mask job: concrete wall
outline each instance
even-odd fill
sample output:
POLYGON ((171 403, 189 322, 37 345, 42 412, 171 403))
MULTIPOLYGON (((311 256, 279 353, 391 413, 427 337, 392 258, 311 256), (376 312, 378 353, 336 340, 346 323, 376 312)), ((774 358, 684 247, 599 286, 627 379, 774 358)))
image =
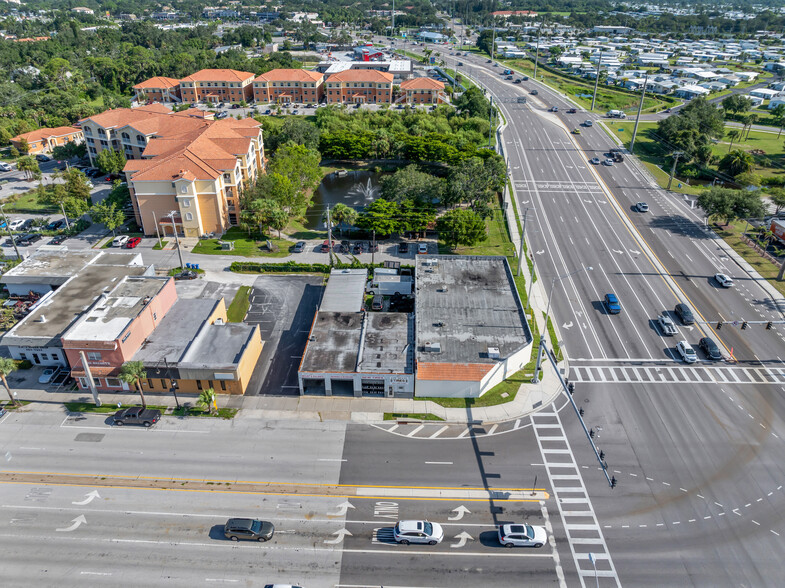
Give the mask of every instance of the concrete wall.
POLYGON ((387 374, 365 373, 352 373, 298 372, 298 382, 300 390, 300 395, 304 395, 304 380, 324 380, 324 385, 327 396, 332 396, 333 380, 341 382, 351 381, 355 397, 362 397, 362 380, 380 380, 384 382, 384 393, 380 395, 369 395, 365 397, 388 397, 411 398, 414 392, 414 374, 387 374))
POLYGON ((417 380, 415 387, 415 397, 439 397, 464 398, 479 397, 481 394, 481 383, 478 381, 443 381, 417 380))
POLYGON ((20 360, 26 359, 34 363, 34 365, 53 366, 67 367, 68 365, 65 355, 62 349, 58 347, 35 347, 9 346, 8 348, 10 355, 13 359, 20 360), (46 355, 46 359, 44 359, 43 355, 46 355))

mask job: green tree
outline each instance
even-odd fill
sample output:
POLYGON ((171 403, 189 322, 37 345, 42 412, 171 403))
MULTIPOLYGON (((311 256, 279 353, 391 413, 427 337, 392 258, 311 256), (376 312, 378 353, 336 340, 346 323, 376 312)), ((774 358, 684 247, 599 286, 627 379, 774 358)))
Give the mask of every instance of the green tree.
POLYGON ((123 211, 113 202, 109 204, 100 202, 93 205, 88 211, 93 223, 102 224, 115 235, 115 230, 122 225, 125 219, 123 211))
POLYGON ((724 110, 731 113, 736 114, 749 111, 753 105, 752 100, 744 96, 737 94, 733 94, 723 99, 721 103, 724 110))
POLYGON ((363 229, 369 232, 375 231, 378 236, 385 235, 389 235, 400 230, 400 209, 398 203, 379 198, 366 207, 358 216, 355 224, 358 228, 363 229))
POLYGON ((778 138, 780 138, 783 128, 785 125, 785 104, 781 103, 776 106, 770 110, 770 115, 774 118, 776 122, 779 127, 778 138))
POLYGON ((213 388, 207 388, 209 389, 202 390, 196 402, 197 405, 203 407, 203 409, 212 414, 217 411, 216 396, 215 392, 213 388))
POLYGON ((122 171, 126 164, 126 159, 123 152, 112 149, 103 149, 98 155, 96 159, 96 165, 103 173, 118 173, 122 171))
POLYGON ((391 175, 383 177, 380 182, 381 196, 387 200, 403 201, 411 199, 423 203, 428 203, 439 200, 445 182, 440 178, 419 170, 418 165, 412 164, 397 171, 391 175))
POLYGON ((401 218, 401 230, 411 232, 422 233, 433 223, 436 217, 434 208, 431 204, 411 199, 407 199, 399 203, 401 218))
POLYGON ((753 124, 754 125, 758 123, 759 117, 757 114, 750 114, 747 118, 747 122, 748 128, 747 133, 745 139, 749 139, 749 135, 752 129, 753 124))
POLYGON ((732 176, 751 171, 755 168, 755 161, 752 155, 740 149, 736 149, 726 154, 720 161, 718 165, 719 170, 732 176))
POLYGON ((280 203, 273 199, 266 198, 250 201, 246 206, 243 215, 247 217, 247 224, 251 224, 257 225, 261 236, 266 233, 266 228, 272 228, 278 231, 280 238, 280 231, 285 227, 288 222, 289 216, 281 207, 280 203))
POLYGON ((141 381, 147 378, 147 374, 143 361, 128 361, 123 364, 119 373, 118 378, 125 383, 135 385, 141 398, 142 406, 146 408, 146 400, 142 388, 141 381))
POLYGON ((501 159, 497 157, 489 157, 484 160, 479 157, 473 157, 464 160, 452 167, 447 184, 447 188, 443 193, 443 204, 450 207, 464 202, 476 209, 485 205, 491 200, 496 190, 502 188, 506 174, 506 167, 501 159))
POLYGON ((289 180, 294 193, 293 202, 287 203, 281 202, 282 206, 291 213, 307 207, 310 202, 310 192, 317 187, 323 176, 320 166, 321 157, 320 152, 302 145, 288 143, 278 148, 271 160, 268 167, 268 174, 277 174, 289 180))
POLYGON ((52 151, 52 158, 59 160, 69 160, 76 157, 84 157, 86 154, 86 147, 85 143, 77 143, 72 141, 61 145, 55 146, 52 151))
MULTIPOLYGON (((355 223, 358 217, 358 212, 354 209, 343 203, 337 203, 330 211, 330 220, 333 227, 338 227, 342 235, 342 230, 339 226, 343 224, 351 226, 355 223)), ((325 223, 326 221, 326 212, 325 214, 325 223)))
POLYGON ((735 190, 718 187, 713 187, 709 190, 703 192, 698 196, 697 203, 703 209, 707 216, 722 219, 728 224, 738 218, 759 218, 765 215, 765 207, 760 197, 759 191, 735 190))
POLYGON ((17 161, 17 169, 24 172, 27 180, 30 181, 40 179, 42 175, 38 163, 33 156, 28 155, 19 158, 17 161))
POLYGON ((472 117, 479 117, 488 120, 491 106, 489 102, 479 87, 474 86, 466 91, 457 99, 456 99, 453 104, 460 114, 468 113, 472 117))
POLYGON ((7 391, 9 398, 14 405, 18 407, 19 403, 18 400, 14 397, 7 380, 8 375, 17 369, 17 364, 13 359, 6 357, 2 357, 0 360, 0 379, 7 391))
POLYGON ((740 134, 740 131, 736 129, 732 129, 727 132, 728 139, 729 138, 730 139, 730 143, 728 151, 730 152, 731 149, 736 138, 738 138, 740 134))
POLYGON ((291 116, 285 119, 277 136, 277 144, 282 145, 290 142, 304 146, 310 150, 314 150, 318 149, 319 143, 319 130, 317 126, 305 119, 291 116))
POLYGON ((56 174, 65 180, 65 188, 67 195, 73 198, 86 201, 90 201, 91 190, 88 184, 88 177, 80 170, 74 167, 70 167, 56 174))
POLYGON ((783 207, 785 207, 785 189, 778 188, 770 190, 769 195, 771 202, 776 206, 775 214, 778 214, 783 207))
POLYGON ((442 240, 453 250, 459 245, 472 246, 487 239, 487 234, 485 222, 478 214, 471 210, 465 209, 454 209, 449 211, 437 219, 436 223, 436 227, 442 240))

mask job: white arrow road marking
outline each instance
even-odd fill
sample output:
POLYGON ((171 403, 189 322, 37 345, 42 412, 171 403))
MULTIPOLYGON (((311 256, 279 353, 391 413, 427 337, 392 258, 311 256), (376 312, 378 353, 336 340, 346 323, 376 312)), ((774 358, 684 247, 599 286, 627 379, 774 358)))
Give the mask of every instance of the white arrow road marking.
POLYGON ((342 516, 346 514, 349 508, 353 509, 355 508, 348 500, 338 505, 338 513, 330 513, 326 516, 342 516))
POLYGON ((537 253, 535 254, 540 255, 542 254, 546 251, 544 250, 539 250, 535 252, 537 253))
POLYGON ((569 323, 565 323, 561 326, 563 326, 563 328, 568 329, 572 327, 573 326, 573 322, 571 320, 569 323))
POLYGON ((639 255, 641 254, 641 252, 637 250, 631 249, 630 252, 634 254, 639 255))
POLYGON ((458 543, 452 544, 449 546, 452 548, 460 548, 464 546, 468 540, 473 540, 472 536, 467 533, 468 532, 464 531, 454 537, 459 540, 458 543))
POLYGON ((85 495, 87 497, 82 501, 76 502, 72 502, 73 505, 80 505, 80 506, 88 504, 95 498, 101 498, 97 490, 95 490, 85 495))
POLYGON ((77 529, 81 524, 86 523, 86 519, 84 515, 80 515, 72 520, 72 525, 66 528, 59 528, 55 531, 62 532, 69 532, 77 529))
POLYGON ((624 252, 620 250, 612 249, 613 252, 618 254, 622 255, 624 252))
POLYGON ((452 512, 456 512, 456 516, 448 517, 448 520, 452 521, 456 521, 462 519, 465 514, 469 514, 471 511, 463 505, 458 506, 460 507, 455 508, 452 512))
POLYGON ((340 529, 332 534, 337 536, 335 539, 328 540, 324 540, 324 544, 337 544, 342 542, 345 536, 353 536, 348 530, 344 529, 340 529))
POLYGON ((582 323, 582 327, 583 329, 587 329, 587 325, 586 323, 582 323))

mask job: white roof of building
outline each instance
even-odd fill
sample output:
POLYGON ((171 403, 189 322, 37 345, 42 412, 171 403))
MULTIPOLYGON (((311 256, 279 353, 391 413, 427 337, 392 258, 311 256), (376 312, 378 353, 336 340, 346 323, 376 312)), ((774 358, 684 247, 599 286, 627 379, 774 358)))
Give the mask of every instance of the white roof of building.
POLYGON ((365 285, 367 281, 367 269, 333 269, 323 295, 319 310, 323 312, 360 312, 363 307, 365 285))

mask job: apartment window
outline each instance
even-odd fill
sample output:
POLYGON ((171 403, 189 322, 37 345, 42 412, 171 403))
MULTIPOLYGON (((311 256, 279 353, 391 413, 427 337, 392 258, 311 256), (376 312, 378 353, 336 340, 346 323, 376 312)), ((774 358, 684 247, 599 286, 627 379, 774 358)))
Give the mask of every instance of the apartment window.
POLYGON ((26 360, 28 359, 25 353, 20 353, 20 359, 22 360, 26 360))
POLYGON ((99 352, 87 352, 87 357, 89 361, 100 361, 101 359, 101 353, 99 352))
POLYGON ((183 208, 189 208, 190 206, 190 200, 186 200, 188 199, 180 201, 180 205, 181 204, 183 208))
POLYGON ((193 218, 193 216, 191 212, 186 212, 185 217, 185 218, 187 221, 191 221, 193 218))
POLYGON ((128 133, 124 132, 123 131, 122 135, 121 135, 123 140, 130 140, 130 137, 128 133))
POLYGON ((149 378, 147 380, 148 387, 151 389, 155 388, 154 387, 153 380, 149 378))
POLYGON ((197 388, 198 390, 202 390, 203 389, 202 385, 201 380, 196 380, 197 388))
POLYGON ((87 379, 83 377, 79 377, 81 378, 78 378, 80 387, 82 388, 86 388, 90 387, 88 385, 87 379))
POLYGON ((212 380, 208 380, 208 387, 210 388, 214 388, 214 385, 212 380))
POLYGON ((187 187, 186 185, 182 185, 180 190, 182 194, 183 193, 187 193, 187 187))
POLYGON ((165 379, 161 379, 161 385, 162 389, 166 389, 167 385, 166 386, 166 381, 165 379))
POLYGON ((121 387, 122 384, 120 380, 116 378, 106 378, 106 383, 107 387, 112 387, 117 388, 121 387))
POLYGON ((108 141, 106 140, 101 140, 100 143, 102 147, 108 147, 108 141))
POLYGON ((145 137, 141 135, 137 135, 137 141, 141 143, 144 143, 145 141, 145 137))

